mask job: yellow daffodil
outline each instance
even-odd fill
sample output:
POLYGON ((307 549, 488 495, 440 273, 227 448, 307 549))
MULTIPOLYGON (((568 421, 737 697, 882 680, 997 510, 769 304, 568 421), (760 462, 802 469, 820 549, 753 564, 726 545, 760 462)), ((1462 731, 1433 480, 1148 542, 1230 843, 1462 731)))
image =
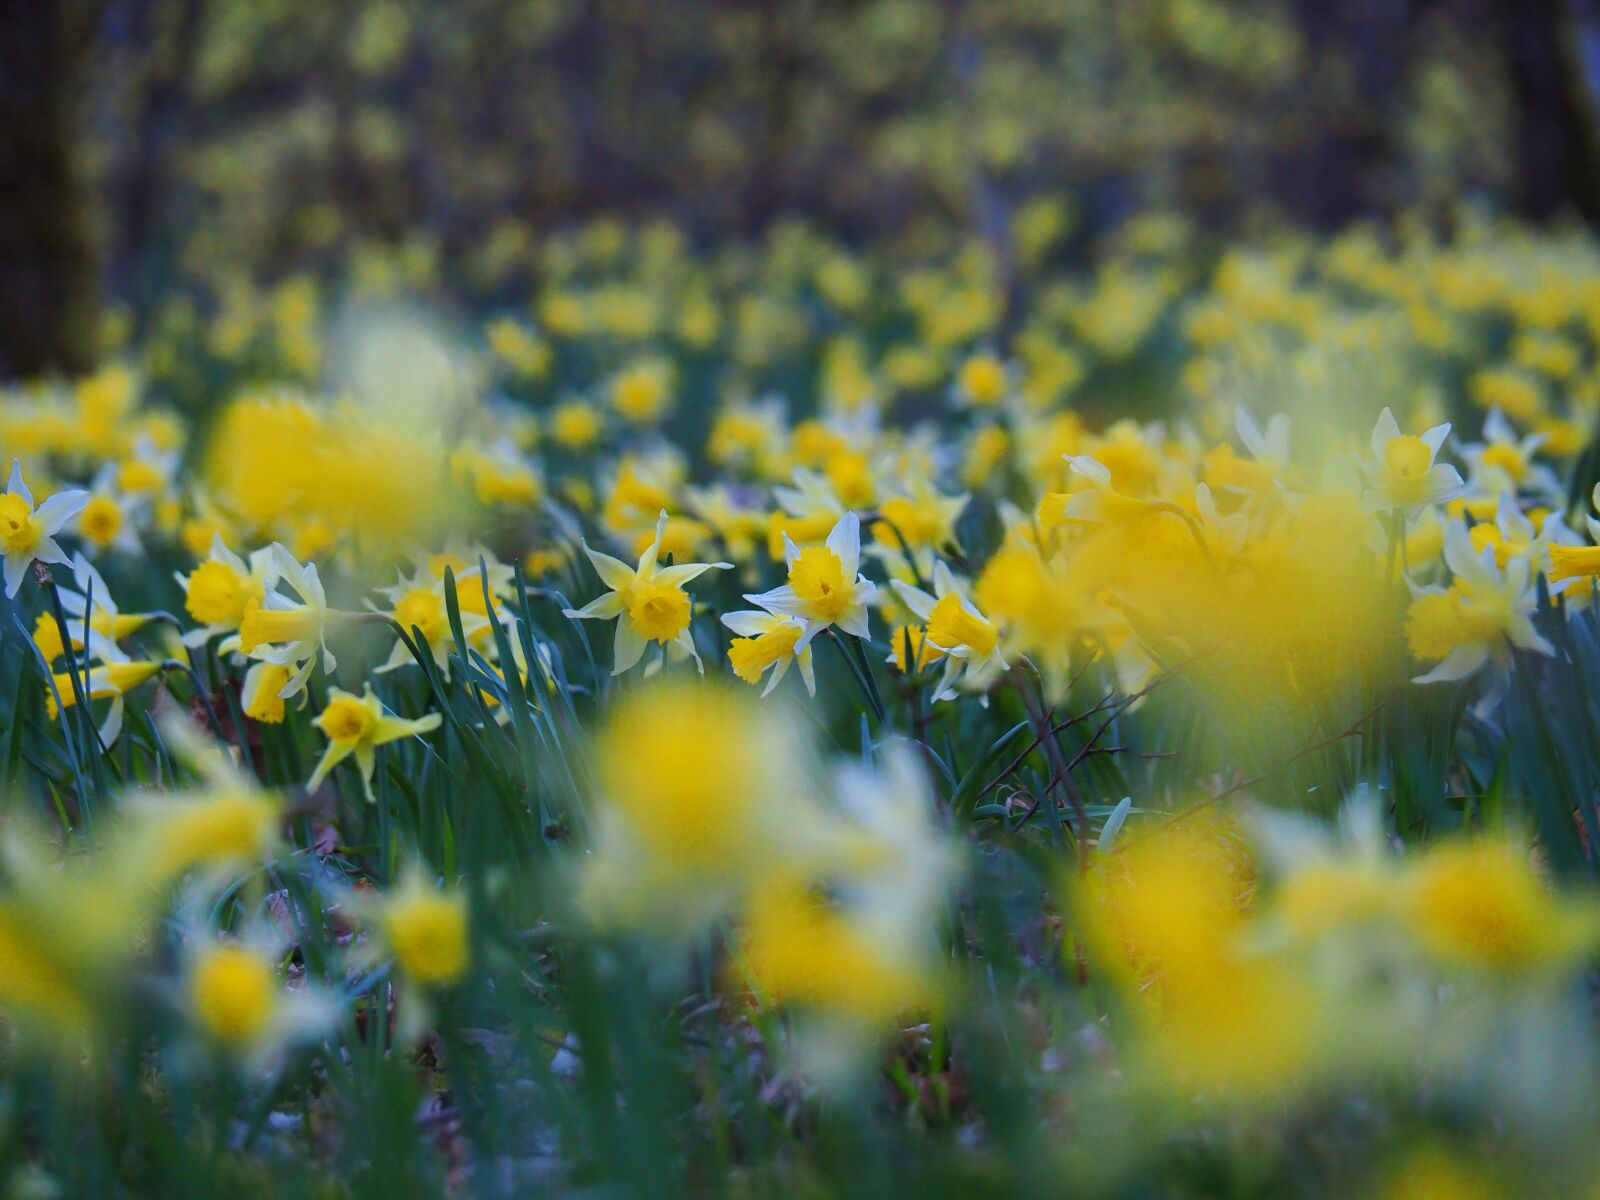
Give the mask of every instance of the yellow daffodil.
POLYGON ((23 478, 20 461, 14 458, 6 491, 0 495, 0 550, 3 554, 3 568, 6 596, 13 597, 17 594, 27 567, 34 561, 68 564, 70 560, 55 539, 55 535, 80 512, 89 499, 88 491, 70 490, 55 493, 35 508, 32 495, 23 478))
POLYGON ((945 663, 943 676, 934 696, 939 700, 954 698, 958 680, 971 690, 985 690, 1009 665, 1002 650, 1000 632, 996 625, 980 612, 942 560, 933 567, 933 595, 898 578, 891 583, 905 605, 922 623, 922 644, 937 651, 945 663))
POLYGON ((635 568, 618 559, 592 550, 585 542, 583 549, 609 591, 580 609, 563 610, 570 619, 617 619, 612 673, 617 676, 637 664, 650 643, 677 647, 691 657, 704 672, 689 629, 692 605, 683 585, 712 569, 732 569, 732 563, 686 563, 661 568, 657 562, 669 515, 662 509, 657 522, 654 538, 641 555, 635 568))
POLYGON ((738 636, 730 644, 728 655, 733 672, 746 683, 757 684, 765 672, 772 670, 762 696, 769 695, 786 674, 791 662, 797 662, 808 693, 814 696, 816 689, 811 646, 797 648, 806 624, 800 619, 757 610, 724 614, 721 619, 723 624, 738 636))
POLYGON ((788 566, 788 582, 765 593, 747 595, 743 598, 776 615, 796 617, 805 623, 795 650, 805 649, 818 632, 834 626, 855 637, 870 638, 867 609, 875 594, 875 585, 860 574, 860 521, 853 512, 846 512, 830 531, 823 545, 800 549, 785 535, 785 559, 788 566))
POLYGON ((1529 559, 1515 556, 1502 571, 1492 545, 1475 551, 1469 531, 1457 520, 1445 526, 1444 557, 1454 577, 1450 587, 1417 588, 1406 618, 1406 637, 1414 657, 1438 664, 1415 680, 1420 683, 1456 681, 1474 674, 1492 662, 1502 672, 1509 666, 1511 647, 1549 656, 1556 651, 1535 629, 1532 620, 1536 607, 1536 597, 1529 559))
POLYGON ((1366 467, 1369 486, 1369 503, 1375 508, 1412 515, 1427 505, 1440 503, 1460 494, 1464 485, 1454 466, 1435 462, 1437 455, 1450 431, 1449 423, 1434 426, 1420 435, 1402 434, 1390 409, 1385 408, 1376 422, 1371 439, 1372 460, 1366 467))
POLYGON ((336 669, 336 661, 325 640, 331 621, 348 615, 329 608, 316 564, 301 564, 278 542, 268 547, 270 565, 278 579, 290 585, 299 600, 292 600, 277 591, 268 591, 264 601, 245 612, 240 624, 238 649, 251 658, 268 663, 297 667, 279 694, 284 699, 291 698, 303 689, 320 656, 324 671, 330 674, 336 669))
POLYGON ((185 610, 201 627, 184 633, 184 644, 198 647, 219 634, 229 635, 219 647, 220 652, 226 653, 238 648, 238 633, 247 616, 264 604, 278 582, 275 557, 269 549, 254 550, 247 561, 229 550, 219 533, 213 533, 207 559, 186 575, 176 573, 175 578, 185 594, 185 610))
POLYGON ((423 734, 439 727, 443 718, 437 712, 415 719, 404 719, 388 714, 368 684, 361 697, 337 688, 330 689, 328 702, 314 722, 330 741, 307 783, 308 790, 315 791, 338 763, 353 755, 357 762, 367 799, 372 800, 371 782, 376 763, 376 748, 401 738, 423 734))

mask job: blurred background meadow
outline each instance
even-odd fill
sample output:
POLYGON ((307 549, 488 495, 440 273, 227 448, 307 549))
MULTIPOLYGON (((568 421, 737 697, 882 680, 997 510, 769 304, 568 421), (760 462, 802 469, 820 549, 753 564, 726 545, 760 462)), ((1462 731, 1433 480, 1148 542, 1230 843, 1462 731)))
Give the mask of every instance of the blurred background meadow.
POLYGON ((1516 1198, 1599 1196, 1600 708, 1600 237, 1600 1, 1554 0, 56 0, 0 6, 0 468, 0 620, 0 1196, 939 1196, 1516 1198))
POLYGON ((1596 16, 1587 3, 1381 0, 1345 5, 1281 2, 822 0, 793 4, 603 0, 475 0, 448 6, 387 2, 346 6, 282 0, 71 0, 16 7, 6 18, 0 116, 7 134, 7 216, 0 255, 0 369, 14 376, 82 369, 154 327, 223 310, 238 289, 303 278, 350 288, 404 288, 441 293, 466 310, 529 301, 580 228, 599 246, 630 224, 665 230, 731 257, 799 222, 853 246, 873 238, 912 256, 952 237, 980 237, 1007 274, 1039 264, 1082 268, 1105 238, 1142 212, 1178 213, 1197 239, 1286 226, 1326 231, 1403 214, 1448 224, 1465 204, 1542 221, 1600 219, 1600 125, 1595 118, 1596 16))

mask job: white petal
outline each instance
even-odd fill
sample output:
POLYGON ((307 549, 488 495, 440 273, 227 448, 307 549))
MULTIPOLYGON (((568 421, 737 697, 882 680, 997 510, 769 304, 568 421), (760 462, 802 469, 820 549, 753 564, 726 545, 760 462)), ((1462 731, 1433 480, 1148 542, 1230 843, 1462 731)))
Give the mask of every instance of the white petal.
POLYGON ((1385 448, 1389 442, 1400 436, 1399 426, 1390 409, 1386 406, 1380 414, 1375 425, 1371 440, 1371 447, 1374 455, 1381 465, 1383 461, 1385 448))
POLYGON ((839 558, 845 578, 852 578, 858 573, 860 560, 860 525, 858 516, 852 511, 844 514, 829 533, 825 545, 839 558))
POLYGON ((1435 456, 1449 434, 1451 427, 1450 423, 1446 422, 1431 428, 1420 435, 1420 440, 1426 445, 1430 452, 1430 456, 1435 456))
POLYGON ((1111 488, 1112 478, 1110 469, 1093 457, 1081 455, 1064 455, 1072 470, 1088 478, 1098 489, 1107 490, 1111 488))
POLYGON ((33 549, 33 556, 41 562, 70 565, 70 559, 57 541, 52 537, 47 536, 40 539, 33 549))
POLYGON ((764 611, 750 611, 746 610, 722 614, 720 623, 739 636, 746 637, 758 637, 781 623, 783 619, 764 611))
POLYGON ((32 508, 33 500, 31 492, 24 480, 19 458, 14 458, 10 472, 7 487, 7 494, 19 496, 32 508))
POLYGON ((714 569, 721 570, 732 569, 733 564, 724 562, 714 563, 692 563, 677 565, 657 570, 654 576, 656 580, 680 586, 691 581, 707 571, 714 569))
POLYGON ((114 696, 106 719, 98 731, 101 744, 108 749, 116 742, 123 724, 125 703, 120 693, 114 696))
POLYGON ((62 528, 71 518, 77 515, 90 499, 90 493, 82 490, 70 490, 56 493, 45 500, 34 513, 44 535, 52 535, 62 528))
POLYGON ((31 562, 31 555, 7 554, 4 558, 4 573, 5 589, 7 597, 14 597, 20 588, 22 581, 27 569, 31 562))
POLYGON ((870 639, 870 629, 867 609, 863 606, 852 606, 839 617, 836 623, 843 632, 864 639, 870 639))
POLYGON ((796 657, 802 677, 809 695, 815 697, 816 689, 813 655, 811 649, 808 647, 797 652, 796 657))
POLYGON ((572 619, 609 619, 617 616, 623 611, 622 592, 611 591, 603 594, 579 609, 563 609, 564 615, 572 619))
POLYGON ((1436 464, 1429 471, 1425 479, 1426 501, 1430 503, 1440 503, 1461 495, 1465 489, 1462 479, 1455 467, 1447 464, 1436 464))
POLYGON ((1265 456, 1266 445, 1264 436, 1252 413, 1245 405, 1241 404, 1236 409, 1235 428, 1241 442, 1253 458, 1259 461, 1265 456))
POLYGON ((693 658, 700 674, 704 676, 704 665, 699 655, 689 628, 684 628, 673 641, 673 644, 684 650, 689 656, 693 658))
POLYGON ((900 580, 891 580, 891 585, 904 604, 922 621, 927 621, 936 603, 935 599, 926 592, 900 580))
POLYGON ((1413 678, 1416 683, 1448 682, 1463 679, 1477 672, 1486 664, 1490 656, 1489 649, 1482 645, 1463 645, 1456 648, 1440 663, 1426 674, 1413 678))
POLYGON ((614 656, 613 675, 619 675, 636 665, 646 650, 648 643, 644 638, 634 631, 627 621, 618 621, 614 641, 614 656))
POLYGON ((633 568, 620 560, 592 549, 584 543, 583 548, 603 583, 609 588, 615 591, 622 590, 635 580, 635 572, 633 568))
POLYGON ((783 585, 764 593, 758 594, 744 594, 743 599, 771 612, 789 616, 805 617, 804 605, 790 585, 783 585))

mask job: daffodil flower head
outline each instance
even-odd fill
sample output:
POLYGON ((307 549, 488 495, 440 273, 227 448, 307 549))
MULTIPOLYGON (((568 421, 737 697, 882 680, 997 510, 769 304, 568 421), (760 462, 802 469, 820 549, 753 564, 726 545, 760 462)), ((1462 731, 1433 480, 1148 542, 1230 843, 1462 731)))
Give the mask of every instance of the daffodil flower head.
POLYGON ((1527 850, 1503 838, 1480 840, 1454 839, 1430 849, 1411 871, 1404 884, 1403 921, 1427 953, 1444 965, 1503 974, 1523 973, 1566 963, 1594 949, 1600 929, 1592 909, 1564 905, 1542 885, 1533 870, 1527 850))
POLYGON ((1235 424, 1240 441, 1256 463, 1281 469, 1289 464, 1291 423, 1288 414, 1275 413, 1268 421, 1264 430, 1257 422, 1253 413, 1243 404, 1236 409, 1235 424))
POLYGON ((3 557, 3 571, 6 596, 16 596, 28 566, 34 561, 68 564, 70 560, 54 537, 82 509, 89 499, 88 491, 70 490, 55 493, 35 509, 32 495, 23 478, 20 460, 14 459, 5 493, 0 493, 0 553, 3 557))
POLYGON ((239 629, 238 649, 251 658, 266 662, 298 667, 280 693, 285 700, 299 693, 305 686, 320 656, 324 671, 331 674, 336 668, 336 660, 325 642, 331 620, 347 616, 329 608, 316 564, 299 562, 278 542, 268 547, 270 565, 278 580, 288 583, 299 598, 297 603, 276 590, 267 592, 264 602, 244 613, 239 629))
POLYGON ((210 1054, 234 1062, 241 1071, 252 1073, 268 1068, 292 1046, 323 1035, 336 1020, 339 1004, 332 995, 308 980, 291 989, 279 969, 287 954, 279 934, 258 917, 250 918, 239 936, 219 936, 205 929, 192 929, 187 938, 183 974, 177 1000, 192 1024, 198 1044, 210 1054))
POLYGON ((1511 558, 1502 572, 1493 545, 1475 549, 1470 533, 1460 521, 1451 521, 1445 527, 1444 556, 1454 577, 1449 587, 1417 588, 1404 624, 1408 643, 1415 657, 1438 664, 1415 680, 1419 683, 1446 682, 1467 678, 1491 663, 1501 672, 1509 668, 1511 647, 1551 656, 1555 649, 1537 632, 1532 621, 1536 600, 1529 559, 1521 556, 1511 558))
POLYGON ((765 673, 771 672, 762 695, 767 696, 785 676, 791 663, 798 663, 808 694, 815 696, 815 680, 812 647, 796 648, 806 626, 800 618, 777 615, 761 610, 723 614, 722 623, 736 635, 729 647, 729 662, 736 676, 747 683, 758 684, 765 673))
POLYGON ((1116 491, 1112 470, 1097 458, 1087 455, 1065 455, 1065 459, 1074 475, 1087 485, 1076 491, 1046 494, 1041 500, 1037 513, 1040 526, 1047 530, 1063 524, 1095 525, 1120 523, 1147 516, 1158 507, 1153 501, 1116 491))
POLYGON ((844 632, 862 638, 870 637, 867 612, 877 588, 859 572, 861 554, 859 517, 847 511, 834 526, 823 545, 799 548, 785 535, 785 557, 789 572, 788 583, 765 593, 745 595, 746 600, 776 615, 798 618, 805 624, 795 650, 806 648, 818 632, 835 625, 844 632))
POLYGON ((147 497, 124 495, 116 485, 118 470, 116 462, 107 462, 96 474, 90 485, 88 498, 78 515, 76 530, 83 543, 92 553, 114 549, 125 553, 138 554, 142 549, 136 530, 136 522, 144 515, 147 497))
MULTIPOLYGON (((1577 538, 1562 524, 1550 539, 1548 544, 1549 572, 1552 593, 1566 594, 1573 581, 1600 578, 1600 522, 1591 512, 1584 515, 1592 545, 1577 544, 1577 538)), ((1600 484, 1596 484, 1591 497, 1591 507, 1600 511, 1600 484)), ((1547 523, 1556 519, 1553 514, 1545 519, 1547 523)), ((1592 591, 1592 585, 1585 591, 1592 591)))
POLYGON ((53 686, 45 695, 47 714, 52 721, 59 718, 61 708, 73 708, 78 700, 74 682, 85 689, 88 702, 111 699, 110 711, 98 731, 101 743, 108 748, 117 741, 123 722, 125 694, 159 674, 167 666, 163 660, 133 660, 103 636, 91 632, 88 643, 91 656, 101 660, 88 666, 87 672, 75 664, 69 672, 55 673, 52 677, 53 686))
POLYGON ((235 942, 223 941, 205 947, 195 954, 190 973, 189 990, 195 1018, 207 1035, 219 1043, 231 1047, 248 1045, 260 1037, 271 1021, 279 987, 272 965, 262 956, 235 942))
POLYGON ((585 867, 575 895, 585 918, 598 925, 686 927, 725 909, 752 881, 781 868, 813 863, 827 851, 826 820, 805 784, 808 777, 793 720, 777 704, 763 705, 730 685, 681 676, 661 678, 622 695, 595 739, 596 851, 585 867))
POLYGON ((692 657, 703 674, 703 668, 689 628, 693 608, 683 586, 708 570, 732 569, 732 563, 688 563, 662 567, 657 563, 669 515, 663 508, 659 515, 654 538, 642 553, 635 567, 583 545, 585 552, 609 591, 580 609, 563 610, 570 619, 617 619, 614 649, 613 675, 619 675, 636 665, 650 644, 675 647, 692 657))
MULTIPOLYGON (((75 651, 83 649, 86 641, 95 635, 114 645, 149 624, 155 614, 121 612, 104 579, 80 552, 74 554, 71 565, 74 588, 59 587, 58 593, 72 647, 75 651)), ((60 628, 53 614, 42 612, 35 624, 35 642, 51 663, 65 653, 60 628)))
POLYGON ((1550 467, 1536 460, 1548 439, 1546 434, 1534 432, 1520 438, 1499 408, 1492 408, 1485 421, 1482 442, 1462 446, 1462 456, 1469 466, 1474 491, 1493 493, 1508 489, 1533 494, 1550 501, 1558 501, 1562 494, 1561 482, 1550 467))
POLYGON ((430 884, 419 867, 408 869, 398 887, 379 901, 374 916, 383 941, 405 978, 431 989, 450 986, 463 978, 470 964, 469 914, 465 893, 458 888, 442 889, 430 884))
POLYGON ((1002 650, 999 628, 982 613, 967 595, 946 564, 941 560, 934 566, 933 595, 898 579, 893 581, 893 586, 903 602, 922 623, 924 663, 932 660, 926 656, 932 650, 945 661, 944 675, 936 694, 936 699, 950 699, 956 694, 954 685, 964 672, 967 685, 982 690, 1010 666, 1002 650))
POLYGON ((307 783, 308 790, 315 791, 336 765, 353 755, 361 773, 364 791, 369 802, 374 799, 371 783, 376 763, 376 748, 401 738, 423 734, 438 728, 442 720, 439 713, 431 713, 416 719, 394 717, 386 711, 369 684, 360 696, 336 688, 330 689, 328 702, 314 722, 330 742, 307 783))
MULTIPOLYGON (((253 551, 248 562, 228 548, 220 533, 213 533, 207 558, 187 575, 174 574, 185 595, 185 610, 202 627, 185 633, 185 645, 200 646, 217 634, 237 633, 248 615, 262 606, 277 583, 277 571, 271 549, 253 551)), ((230 638, 220 648, 225 653, 238 647, 238 638, 230 638)))
POLYGON ((1450 431, 1449 423, 1437 425, 1419 435, 1402 434, 1390 409, 1384 408, 1377 421, 1370 441, 1374 460, 1368 468, 1369 504, 1380 509, 1412 514, 1429 504, 1439 503, 1460 494, 1464 485, 1454 466, 1435 462, 1438 452, 1450 431))

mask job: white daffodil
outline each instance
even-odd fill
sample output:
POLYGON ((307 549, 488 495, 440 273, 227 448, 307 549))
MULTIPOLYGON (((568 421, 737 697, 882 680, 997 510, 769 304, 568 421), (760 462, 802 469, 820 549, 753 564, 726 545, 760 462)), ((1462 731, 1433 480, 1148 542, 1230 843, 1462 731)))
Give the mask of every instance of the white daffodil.
POLYGON ((942 652, 945 666, 935 697, 936 701, 954 698, 958 679, 971 689, 984 690, 1001 673, 1010 668, 1001 648, 998 628, 982 614, 967 596, 946 564, 939 560, 933 570, 933 595, 900 580, 892 580, 892 586, 905 604, 925 626, 924 643, 942 652))
POLYGON ((146 513, 148 497, 126 494, 117 486, 118 463, 108 461, 96 473, 90 484, 88 497, 78 514, 76 525, 77 535, 91 554, 114 550, 131 556, 144 553, 136 528, 146 513))
POLYGON ((1386 407, 1377 420, 1371 439, 1372 461, 1365 465, 1369 490, 1368 503, 1373 508, 1413 515, 1425 506, 1453 498, 1463 491, 1463 481, 1454 466, 1436 462, 1436 457, 1450 430, 1449 423, 1434 426, 1421 435, 1402 434, 1391 411, 1386 407))
POLYGON ((1499 673, 1509 668, 1512 646, 1548 656, 1555 650, 1535 629, 1531 620, 1537 603, 1530 562, 1526 556, 1513 556, 1502 572, 1492 545, 1475 551, 1470 533, 1459 520, 1445 524, 1444 558, 1454 577, 1449 587, 1416 588, 1406 620, 1407 640, 1415 656, 1438 664, 1414 680, 1421 684, 1465 679, 1492 663, 1499 673))
POLYGON ((814 697, 816 691, 812 647, 796 648, 805 630, 805 622, 797 617, 777 615, 761 610, 723 614, 722 624, 738 635, 730 645, 728 655, 734 673, 747 683, 756 684, 770 668, 771 674, 762 695, 769 695, 786 674, 791 662, 797 662, 808 693, 814 697))
POLYGON ((641 554, 636 567, 582 545, 608 592, 581 608, 563 610, 570 619, 617 619, 614 647, 613 675, 619 675, 637 664, 650 643, 676 646, 693 658, 703 674, 703 667, 689 631, 692 605, 683 585, 710 569, 733 569, 730 563, 688 563, 659 568, 658 557, 669 514, 660 510, 654 538, 641 554))
POLYGON ((142 613, 122 613, 104 579, 81 552, 74 554, 71 566, 76 591, 61 589, 59 594, 63 612, 69 616, 68 626, 75 647, 82 647, 89 629, 114 642, 119 642, 148 624, 158 614, 142 613))
POLYGON ((227 548, 220 533, 213 533, 208 557, 187 575, 176 573, 174 577, 186 596, 185 604, 188 614, 201 625, 183 635, 184 644, 191 647, 202 646, 214 636, 229 635, 218 645, 219 653, 238 651, 240 629, 247 615, 261 606, 277 585, 277 568, 270 547, 253 551, 247 561, 227 548))
POLYGON ((406 719, 393 716, 386 711, 369 684, 360 696, 335 688, 330 689, 327 705, 313 721, 329 740, 329 745, 319 760, 307 784, 308 791, 315 791, 336 765, 348 757, 354 756, 361 775, 365 795, 369 802, 374 800, 371 783, 375 768, 377 747, 405 737, 418 735, 438 728, 442 720, 440 713, 429 713, 418 719, 406 719))
POLYGON ((875 585, 859 573, 861 552, 859 518, 852 512, 844 513, 821 546, 799 548, 784 534, 785 559, 788 567, 788 583, 762 594, 747 594, 743 598, 772 613, 801 619, 805 626, 796 644, 796 652, 806 647, 818 632, 835 625, 846 633, 866 639, 870 637, 867 607, 875 594, 875 585))
POLYGON ((59 718, 61 708, 75 707, 77 700, 73 679, 84 689, 89 702, 110 698, 110 708, 98 731, 101 744, 108 748, 116 742, 123 724, 125 694, 160 673, 165 667, 164 660, 134 660, 103 635, 90 631, 87 644, 90 658, 87 668, 74 662, 67 671, 54 673, 52 679, 54 687, 46 697, 47 714, 53 721, 59 718))
POLYGON ((32 494, 24 480, 19 460, 14 459, 6 491, 0 495, 0 549, 3 553, 3 570, 6 596, 16 596, 28 566, 35 560, 48 563, 69 564, 69 559, 53 536, 83 508, 89 497, 87 490, 69 490, 55 493, 35 509, 32 494))
POLYGON ((1507 490, 1532 494, 1547 502, 1560 504, 1563 494, 1562 484, 1549 465, 1536 461, 1536 456, 1547 440, 1544 434, 1532 433, 1520 438, 1499 408, 1491 409, 1484 425, 1484 441, 1461 445, 1461 456, 1469 466, 1469 479, 1475 494, 1492 494, 1507 490))
POLYGON ((288 700, 304 688, 320 654, 324 672, 331 674, 336 668, 336 659, 325 643, 329 620, 348 615, 329 608, 315 563, 300 564, 279 542, 269 547, 273 567, 280 581, 285 582, 297 593, 298 601, 275 591, 267 593, 262 603, 245 614, 240 626, 239 649, 250 657, 263 662, 286 666, 293 665, 297 668, 278 695, 288 700))
POLYGON ((1278 413, 1269 418, 1265 430, 1258 424, 1252 412, 1243 404, 1236 409, 1236 431, 1246 450, 1258 464, 1280 468, 1287 466, 1290 460, 1290 439, 1291 423, 1288 414, 1278 413))

